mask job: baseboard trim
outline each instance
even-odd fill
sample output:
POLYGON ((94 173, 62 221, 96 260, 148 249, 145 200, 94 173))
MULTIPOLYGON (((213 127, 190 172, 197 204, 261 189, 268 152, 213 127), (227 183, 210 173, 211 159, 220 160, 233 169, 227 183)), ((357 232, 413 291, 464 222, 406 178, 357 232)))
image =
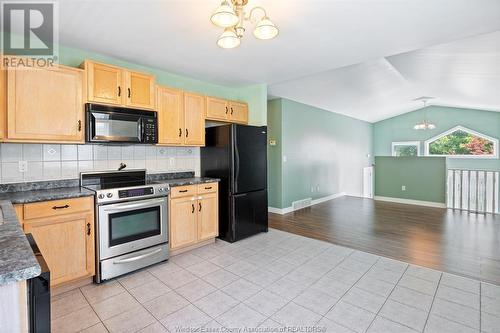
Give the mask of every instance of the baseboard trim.
MULTIPOLYGON (((341 192, 339 193, 338 193, 327 196, 321 198, 315 199, 311 201, 311 206, 337 198, 347 195, 346 194, 345 192, 341 192)), ((294 211, 293 207, 279 208, 272 207, 268 206, 268 212, 283 215, 294 211)))
POLYGON ((446 204, 444 203, 426 201, 407 199, 379 196, 375 196, 373 200, 398 203, 405 204, 424 206, 438 208, 446 208, 446 204))

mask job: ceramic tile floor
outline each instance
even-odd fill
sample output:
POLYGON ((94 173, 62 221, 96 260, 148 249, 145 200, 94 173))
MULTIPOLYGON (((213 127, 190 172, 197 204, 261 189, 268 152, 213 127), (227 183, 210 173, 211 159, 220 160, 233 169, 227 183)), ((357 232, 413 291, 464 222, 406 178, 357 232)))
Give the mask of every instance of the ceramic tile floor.
POLYGON ((279 332, 284 327, 311 327, 313 332, 379 332, 383 333, 426 332, 444 333, 449 332, 500 332, 500 287, 397 261, 272 229, 266 233, 232 244, 218 241, 214 244, 173 257, 169 261, 101 285, 89 285, 52 298, 53 332, 225 332, 229 329, 242 328, 267 328, 266 332, 279 332))

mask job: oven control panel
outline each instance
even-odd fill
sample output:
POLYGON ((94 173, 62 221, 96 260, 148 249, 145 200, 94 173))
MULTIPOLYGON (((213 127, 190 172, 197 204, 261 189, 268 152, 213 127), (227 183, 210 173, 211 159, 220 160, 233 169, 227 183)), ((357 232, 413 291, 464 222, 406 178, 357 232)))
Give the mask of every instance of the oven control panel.
POLYGON ((125 198, 141 196, 150 195, 154 194, 154 190, 153 187, 145 187, 141 188, 136 188, 130 189, 118 190, 118 194, 119 198, 125 198))
POLYGON ((149 186, 141 186, 121 188, 112 189, 108 189, 98 190, 96 193, 96 203, 100 204, 107 203, 117 202, 122 201, 139 200, 154 197, 168 196, 169 192, 169 186, 166 184, 153 184, 149 186))

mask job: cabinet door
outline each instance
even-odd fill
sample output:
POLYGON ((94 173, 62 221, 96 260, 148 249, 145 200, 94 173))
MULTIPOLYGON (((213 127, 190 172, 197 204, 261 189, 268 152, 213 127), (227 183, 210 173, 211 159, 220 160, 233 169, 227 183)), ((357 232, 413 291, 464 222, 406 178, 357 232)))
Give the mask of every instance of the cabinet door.
POLYGON ((230 121, 233 122, 247 124, 248 122, 248 108, 247 104, 243 103, 234 102, 230 102, 229 104, 230 116, 230 121))
POLYGON ((217 193, 209 193, 201 196, 197 203, 198 205, 198 238, 200 241, 217 237, 218 235, 218 197, 217 193))
MULTIPOLYGON (((7 99, 7 78, 6 71, 1 69, 0 70, 0 139, 2 139, 6 138, 6 119, 7 99)), ((3 59, 0 55, 0 61, 3 61, 3 59)))
POLYGON ((121 105, 122 103, 122 98, 126 92, 124 90, 122 83, 122 70, 121 68, 104 64, 89 62, 85 62, 85 68, 87 72, 88 98, 88 102, 94 102, 110 104, 121 105))
POLYGON ((52 286, 65 282, 80 278, 93 276, 95 272, 94 243, 94 223, 93 212, 78 214, 73 214, 34 220, 25 220, 24 227, 24 232, 32 234, 48 265, 51 273, 51 284, 52 286))
POLYGON ((205 103, 205 97, 201 95, 194 94, 188 93, 184 93, 185 127, 185 144, 192 146, 203 146, 205 143, 205 121, 204 117, 206 104, 205 103))
POLYGON ((184 247, 196 243, 197 239, 197 216, 196 201, 191 197, 184 198, 170 199, 170 247, 173 249, 184 247))
POLYGON ((206 99, 207 105, 207 110, 206 117, 209 119, 226 121, 228 119, 229 113, 228 102, 225 100, 215 98, 211 97, 207 97, 206 99))
POLYGON ((125 74, 127 90, 125 93, 125 105, 132 107, 151 109, 155 109, 155 83, 154 76, 142 73, 129 71, 125 71, 125 74))
POLYGON ((159 133, 158 144, 180 145, 184 143, 184 97, 182 91, 163 87, 157 87, 157 101, 158 123, 159 133))
POLYGON ((42 68, 26 70, 21 69, 17 70, 13 69, 7 71, 7 88, 8 92, 7 113, 7 138, 11 141, 21 140, 63 142, 83 142, 84 138, 83 124, 84 110, 83 92, 84 82, 84 72, 79 69, 59 66, 51 69, 42 69, 42 68))

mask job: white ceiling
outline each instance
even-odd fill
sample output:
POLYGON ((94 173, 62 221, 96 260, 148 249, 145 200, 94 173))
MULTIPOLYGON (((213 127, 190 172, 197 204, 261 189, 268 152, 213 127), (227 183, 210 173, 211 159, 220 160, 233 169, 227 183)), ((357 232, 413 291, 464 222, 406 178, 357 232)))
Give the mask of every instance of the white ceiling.
MULTIPOLYGON (((386 58, 392 55, 408 52, 476 35, 500 30, 500 0, 250 0, 250 5, 264 5, 270 17, 280 28, 280 37, 271 41, 259 41, 252 36, 250 26, 240 48, 222 51, 214 42, 222 31, 210 23, 209 17, 221 0, 65 0, 59 2, 60 18, 60 40, 62 44, 105 54, 138 63, 221 84, 236 85, 255 83, 268 83, 271 94, 289 98, 370 121, 381 119, 395 113, 385 107, 373 108, 374 105, 404 103, 415 95, 414 91, 402 91, 401 86, 415 86, 416 81, 434 81, 433 75, 422 73, 422 58, 434 58, 434 67, 441 68, 443 63, 428 53, 386 58)), ((466 82, 459 83, 453 79, 442 79, 455 85, 468 86, 466 82)), ((446 73, 454 71, 455 66, 446 73)))
POLYGON ((424 95, 435 97, 429 104, 461 107, 500 111, 500 31, 445 44, 349 66, 270 86, 269 94, 294 100, 324 109, 367 121, 374 122, 423 107, 423 102, 413 100, 424 95))

